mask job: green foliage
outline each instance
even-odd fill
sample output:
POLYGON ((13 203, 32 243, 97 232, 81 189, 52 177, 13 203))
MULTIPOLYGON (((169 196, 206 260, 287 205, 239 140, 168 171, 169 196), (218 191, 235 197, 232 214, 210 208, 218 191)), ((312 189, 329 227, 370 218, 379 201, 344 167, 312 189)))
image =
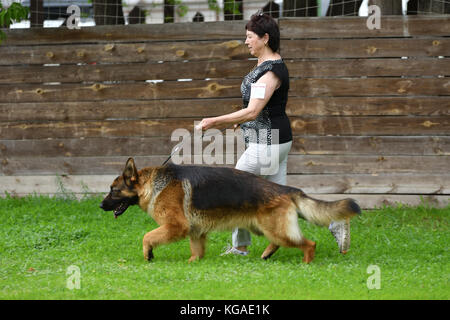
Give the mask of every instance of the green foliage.
POLYGON ((230 14, 237 15, 241 14, 238 4, 233 0, 234 1, 225 1, 224 4, 224 11, 229 13, 230 14))
POLYGON ((371 211, 364 211, 361 216, 352 220, 352 241, 350 251, 345 255, 340 254, 334 239, 328 230, 299 220, 303 235, 317 243, 316 258, 310 265, 301 263, 302 253, 297 249, 280 248, 267 262, 259 258, 268 243, 266 238, 253 236, 249 256, 219 256, 231 241, 231 232, 213 232, 209 234, 206 254, 203 260, 188 264, 190 253, 188 239, 154 249, 155 259, 148 264, 142 257, 142 237, 149 231, 157 227, 156 223, 136 206, 131 207, 116 220, 111 212, 103 212, 99 207, 100 197, 74 200, 72 196, 53 198, 38 196, 15 198, 8 195, 0 200, 0 299, 256 299, 450 299, 448 285, 450 270, 448 243, 450 243, 450 208, 436 209, 426 205, 412 208, 407 206, 385 207, 371 211), (81 289, 71 291, 66 287, 67 267, 77 265, 81 272, 81 289), (381 272, 381 289, 367 289, 368 265, 378 265, 381 272))
POLYGON ((15 3, 12 3, 10 7, 6 9, 4 9, 0 2, 0 26, 2 26, 9 27, 11 23, 15 22, 20 22, 20 21, 28 18, 29 12, 29 8, 27 7, 22 6, 22 4, 14 2, 15 3))
POLYGON ((213 10, 217 12, 215 13, 219 13, 220 11, 220 7, 217 2, 217 0, 207 0, 208 6, 210 10, 213 10))
POLYGON ((170 5, 177 6, 176 11, 179 16, 182 17, 186 15, 189 9, 188 6, 184 5, 182 2, 182 0, 168 0, 168 4, 170 5))
POLYGON ((180 17, 184 17, 187 13, 189 9, 188 6, 185 5, 184 6, 180 0, 179 3, 177 6, 177 13, 180 17))
MULTIPOLYGON (((8 9, 3 8, 2 4, 0 2, 0 27, 9 27, 11 23, 15 22, 19 22, 23 20, 28 18, 29 12, 29 8, 22 6, 22 4, 14 2, 8 9)), ((0 43, 7 38, 2 30, 0 30, 0 43)))

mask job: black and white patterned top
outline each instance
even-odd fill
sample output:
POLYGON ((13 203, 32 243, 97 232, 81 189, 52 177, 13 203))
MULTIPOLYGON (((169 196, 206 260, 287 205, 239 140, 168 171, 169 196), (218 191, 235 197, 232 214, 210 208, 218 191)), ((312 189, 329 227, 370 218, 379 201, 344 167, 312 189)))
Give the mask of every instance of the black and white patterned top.
POLYGON ((243 109, 249 105, 252 84, 257 82, 266 72, 271 71, 280 79, 281 83, 280 87, 276 90, 264 108, 258 115, 255 120, 249 121, 241 124, 246 145, 250 143, 257 143, 270 145, 276 143, 282 144, 292 140, 292 133, 290 123, 285 111, 288 96, 289 84, 289 75, 288 70, 282 59, 277 60, 267 60, 256 67, 245 76, 241 85, 241 91, 243 99, 243 109), (273 130, 278 129, 278 141, 273 141, 275 136, 273 130))

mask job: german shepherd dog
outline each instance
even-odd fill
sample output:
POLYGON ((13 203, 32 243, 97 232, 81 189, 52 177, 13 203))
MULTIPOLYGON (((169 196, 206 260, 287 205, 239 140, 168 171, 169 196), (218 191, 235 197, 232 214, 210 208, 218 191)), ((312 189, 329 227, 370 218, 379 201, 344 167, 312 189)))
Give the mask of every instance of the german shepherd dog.
POLYGON ((232 168, 168 164, 161 167, 149 167, 138 171, 133 159, 129 157, 122 175, 117 177, 111 185, 109 194, 105 197, 100 206, 104 211, 113 211, 116 218, 125 212, 128 207, 137 204, 155 220, 160 227, 145 234, 143 241, 143 250, 144 258, 150 261, 153 257, 153 251, 157 246, 190 237, 191 256, 189 262, 202 258, 205 253, 205 243, 208 232, 215 230, 228 230, 238 227, 247 229, 258 235, 264 235, 271 242, 260 257, 267 260, 281 246, 298 248, 304 252, 303 262, 310 263, 314 257, 316 244, 303 236, 298 224, 298 217, 321 226, 328 226, 331 221, 347 220, 360 213, 360 207, 351 199, 329 202, 314 199, 308 196, 299 189, 274 183, 255 175, 232 168))

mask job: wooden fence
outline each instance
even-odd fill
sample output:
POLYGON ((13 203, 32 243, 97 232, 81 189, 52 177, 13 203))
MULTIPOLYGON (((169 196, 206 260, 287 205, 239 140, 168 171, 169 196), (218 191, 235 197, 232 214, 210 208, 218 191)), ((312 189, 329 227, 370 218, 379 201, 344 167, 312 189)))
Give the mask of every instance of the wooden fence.
MULTIPOLYGON (((244 44, 245 22, 206 23, 86 27, 80 30, 56 29, 5 30, 8 38, 0 47, 0 192, 21 195, 32 193, 53 194, 67 190, 77 193, 107 191, 113 178, 120 173, 127 158, 133 155, 139 167, 160 165, 167 157, 176 143, 169 140, 175 128, 193 129, 194 120, 238 110, 241 106, 240 85, 243 76, 255 65, 244 44)), ((288 184, 293 185, 318 198, 333 199, 352 196, 366 208, 397 202, 417 204, 424 199, 438 206, 448 205, 450 194, 450 16, 387 16, 381 19, 381 30, 368 30, 365 18, 345 17, 280 19, 281 53, 289 69, 291 85, 288 110, 295 139, 288 163, 288 184)))

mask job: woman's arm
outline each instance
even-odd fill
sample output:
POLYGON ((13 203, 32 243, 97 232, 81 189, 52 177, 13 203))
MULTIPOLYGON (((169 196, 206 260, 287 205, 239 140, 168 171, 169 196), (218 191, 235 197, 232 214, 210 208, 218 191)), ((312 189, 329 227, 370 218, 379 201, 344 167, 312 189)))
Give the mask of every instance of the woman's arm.
POLYGON ((216 117, 202 119, 198 126, 198 129, 206 130, 215 127, 227 127, 233 124, 241 123, 253 120, 255 119, 273 95, 274 91, 281 85, 281 81, 273 72, 269 71, 260 78, 255 84, 265 84, 264 98, 251 98, 248 107, 244 109, 228 114, 216 117))

